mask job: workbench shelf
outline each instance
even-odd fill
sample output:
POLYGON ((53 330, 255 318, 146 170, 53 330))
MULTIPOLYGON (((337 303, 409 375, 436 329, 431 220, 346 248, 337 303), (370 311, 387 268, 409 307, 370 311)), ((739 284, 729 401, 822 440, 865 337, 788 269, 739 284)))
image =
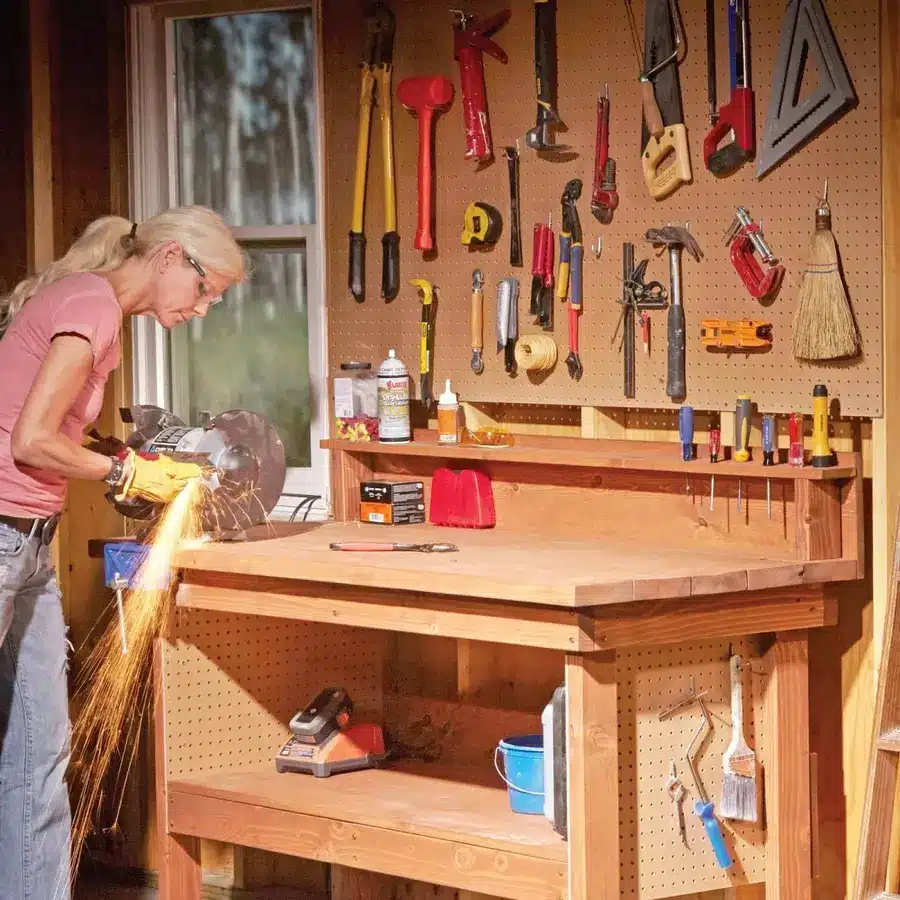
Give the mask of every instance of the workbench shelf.
POLYGON ((497 887, 496 860, 503 858, 506 896, 525 899, 562 897, 566 876, 566 845, 542 816, 518 815, 510 811, 505 789, 494 776, 492 785, 484 784, 485 774, 473 768, 467 771, 434 764, 392 764, 390 768, 353 772, 322 779, 306 775, 276 773, 273 764, 264 768, 226 771, 171 782, 169 806, 170 824, 179 833, 320 859, 326 846, 329 862, 403 876, 415 868, 434 882, 453 885, 459 882, 459 860, 465 860, 465 883, 468 889, 489 892, 497 887))
POLYGON ((856 471, 854 455, 850 453, 836 453, 836 465, 826 468, 816 468, 810 465, 799 468, 788 466, 784 450, 777 465, 766 467, 762 465, 760 451, 747 464, 725 459, 713 464, 701 457, 688 462, 681 459, 679 443, 621 441, 539 436, 516 436, 513 447, 484 447, 472 444, 440 445, 435 431, 420 428, 414 432, 413 441, 407 444, 329 439, 321 441, 322 448, 358 455, 434 458, 450 462, 465 461, 499 462, 594 469, 606 469, 698 475, 797 481, 837 481, 854 477, 856 471))

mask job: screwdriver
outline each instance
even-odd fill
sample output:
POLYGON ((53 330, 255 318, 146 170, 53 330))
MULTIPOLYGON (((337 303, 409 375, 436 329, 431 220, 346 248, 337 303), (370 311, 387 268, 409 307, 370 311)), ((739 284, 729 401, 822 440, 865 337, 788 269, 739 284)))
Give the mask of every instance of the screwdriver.
MULTIPOLYGON (((721 431, 719 425, 710 425, 708 441, 710 463, 718 463, 721 449, 721 431)), ((709 508, 711 512, 714 508, 715 480, 715 475, 711 475, 710 496, 710 501, 709 508)))
MULTIPOLYGON (((766 467, 773 466, 774 464, 776 426, 775 417, 771 415, 764 415, 762 421, 762 432, 763 466, 766 467)), ((767 488, 767 511, 768 517, 770 520, 772 516, 771 497, 771 479, 767 478, 766 482, 767 488)))
POLYGON ((803 438, 804 424, 804 418, 802 413, 794 412, 790 414, 789 423, 790 444, 789 455, 789 465, 792 467, 804 467, 804 442, 803 438))
MULTIPOLYGON (((735 415, 735 433, 733 459, 737 462, 748 462, 750 458, 749 442, 751 421, 751 396, 747 394, 739 394, 737 400, 735 415)), ((739 478, 738 487, 737 510, 741 512, 742 498, 742 478, 739 478)))
MULTIPOLYGON (((693 457, 694 421, 694 411, 692 407, 688 406, 682 406, 679 412, 679 434, 682 450, 682 457, 683 461, 691 461, 693 457)), ((686 475, 686 494, 690 496, 691 490, 689 476, 686 475)))

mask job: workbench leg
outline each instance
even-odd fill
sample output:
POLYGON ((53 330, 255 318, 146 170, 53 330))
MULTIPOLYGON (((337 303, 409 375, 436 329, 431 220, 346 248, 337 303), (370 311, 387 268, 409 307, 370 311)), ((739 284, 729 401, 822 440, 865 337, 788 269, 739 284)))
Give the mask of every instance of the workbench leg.
POLYGON ((618 900, 620 895, 619 858, 619 838, 618 716, 615 654, 611 652, 593 656, 567 655, 565 663, 567 706, 568 772, 568 900, 618 900))
POLYGON ((765 700, 766 730, 765 790, 767 835, 766 858, 766 900, 811 900, 811 819, 809 723, 808 641, 806 631, 778 633, 767 655, 770 671, 765 700))
POLYGON ((202 884, 202 876, 200 854, 200 842, 198 838, 181 835, 160 833, 159 900, 201 900, 202 884))

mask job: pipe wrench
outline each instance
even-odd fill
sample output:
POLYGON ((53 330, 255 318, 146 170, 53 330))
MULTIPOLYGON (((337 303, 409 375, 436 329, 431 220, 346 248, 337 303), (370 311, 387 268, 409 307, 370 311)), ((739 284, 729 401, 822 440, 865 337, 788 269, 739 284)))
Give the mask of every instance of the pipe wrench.
MULTIPOLYGON (((705 137, 703 148, 706 167, 718 177, 730 175, 755 156, 756 148, 755 121, 755 100, 750 78, 748 0, 728 0, 730 73, 731 93, 729 103, 714 112, 714 99, 711 95, 711 118, 715 117, 711 129, 705 137), (731 133, 734 139, 720 148, 720 144, 731 133)), ((710 79, 715 79, 714 57, 711 52, 709 60, 711 66, 710 79)), ((714 16, 714 0, 708 0, 708 16, 714 16)), ((710 22, 710 32, 715 31, 710 22)))
POLYGON ((606 84, 605 95, 598 96, 597 105, 597 123, 594 176, 591 204, 591 212, 601 224, 610 224, 619 200, 616 184, 616 161, 609 157, 609 127, 610 109, 609 88, 606 84))

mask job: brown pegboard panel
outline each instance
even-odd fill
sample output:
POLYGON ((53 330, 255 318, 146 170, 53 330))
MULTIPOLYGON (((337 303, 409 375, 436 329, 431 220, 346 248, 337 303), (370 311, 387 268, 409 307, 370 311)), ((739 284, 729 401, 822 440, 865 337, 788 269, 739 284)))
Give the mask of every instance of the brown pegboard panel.
MULTIPOLYGON (((511 0, 512 19, 496 36, 511 58, 506 67, 486 57, 485 68, 496 161, 480 170, 466 162, 458 68, 452 57, 451 13, 430 3, 394 1, 397 22, 394 83, 412 74, 444 74, 457 86, 454 104, 436 123, 436 255, 426 260, 414 248, 417 178, 417 122, 394 98, 402 294, 389 306, 380 299, 382 213, 381 150, 377 110, 372 136, 366 231, 368 237, 367 300, 359 306, 347 292, 347 249, 356 145, 362 0, 342 0, 324 5, 324 32, 330 355, 332 363, 356 357, 379 363, 392 345, 414 373, 417 368, 419 303, 409 278, 427 278, 438 286, 435 386, 449 376, 463 401, 663 408, 671 405, 665 395, 665 313, 653 313, 652 357, 643 356, 638 337, 637 397, 631 402, 622 397, 622 359, 611 339, 619 313, 622 241, 633 240, 639 258, 654 253, 642 240, 647 227, 687 221, 707 255, 700 265, 686 258, 683 266, 688 337, 687 402, 700 409, 730 409, 738 392, 750 391, 760 410, 779 412, 809 408, 812 385, 824 380, 846 416, 878 416, 882 410, 881 311, 881 220, 878 7, 876 0, 825 4, 860 99, 860 106, 759 183, 751 165, 721 182, 705 170, 700 155, 706 128, 705 0, 683 0, 681 6, 690 48, 681 75, 695 181, 661 204, 649 198, 639 171, 640 110, 634 58, 623 3, 604 0, 559 5, 560 110, 569 130, 559 137, 578 151, 575 159, 540 158, 525 146, 524 134, 534 123, 532 2, 511 0), (555 334, 561 350, 559 365, 541 382, 507 376, 494 349, 494 311, 497 281, 512 274, 520 279, 520 335, 536 331, 527 314, 533 224, 551 214, 558 229, 562 186, 571 177, 582 177, 586 186, 579 208, 585 233, 585 310, 580 328, 585 377, 575 384, 562 364, 567 342, 565 307, 557 305, 555 334), (790 353, 790 328, 813 221, 814 204, 828 175, 834 227, 863 340, 863 355, 856 361, 819 366, 795 362, 790 353), (524 269, 508 266, 508 226, 493 252, 468 252, 459 242, 464 209, 472 199, 490 202, 507 215, 507 173, 501 147, 520 139, 524 269), (731 265, 721 237, 740 203, 746 205, 789 270, 782 293, 768 309, 749 297, 731 265), (588 211, 594 147, 596 94, 608 82, 612 98, 612 153, 617 159, 621 205, 611 226, 600 226, 588 211), (733 318, 762 315, 773 321, 776 343, 771 353, 759 356, 712 354, 699 346, 699 320, 713 316, 733 318), (477 266, 485 272, 485 372, 479 377, 471 373, 468 322, 472 271, 477 266), (589 251, 602 229, 605 249, 599 263, 589 251)), ((762 135, 784 7, 784 0, 757 0, 751 7, 752 51, 758 135, 762 135)), ((719 0, 719 97, 728 99, 726 3, 719 0)), ((484 16, 505 4, 471 0, 465 11, 484 16)), ((665 257, 651 263, 649 275, 669 283, 665 257)), ((635 13, 642 24, 643 4, 635 0, 635 13)))
MULTIPOLYGON (((721 798, 722 756, 730 739, 730 689, 727 641, 710 641, 622 652, 617 655, 620 761, 621 896, 646 900, 673 897, 765 880, 764 831, 762 825, 722 821, 723 834, 737 864, 727 873, 717 867, 703 828, 692 809, 697 796, 685 758, 686 750, 702 718, 696 703, 660 723, 658 714, 687 696, 693 675, 697 691, 708 691, 705 701, 716 726, 697 759, 703 785, 716 806, 721 798), (689 847, 685 847, 679 835, 673 804, 664 790, 673 758, 687 790, 684 805, 689 847)), ((745 734, 760 759, 763 752, 762 675, 745 673, 745 734)), ((734 651, 752 662, 757 648, 750 638, 733 642, 734 651)))
POLYGON ((362 721, 367 715, 381 717, 383 647, 386 633, 262 617, 182 609, 178 613, 174 636, 165 647, 168 774, 171 779, 224 769, 238 769, 270 764, 287 736, 289 719, 327 684, 344 684, 362 721))

